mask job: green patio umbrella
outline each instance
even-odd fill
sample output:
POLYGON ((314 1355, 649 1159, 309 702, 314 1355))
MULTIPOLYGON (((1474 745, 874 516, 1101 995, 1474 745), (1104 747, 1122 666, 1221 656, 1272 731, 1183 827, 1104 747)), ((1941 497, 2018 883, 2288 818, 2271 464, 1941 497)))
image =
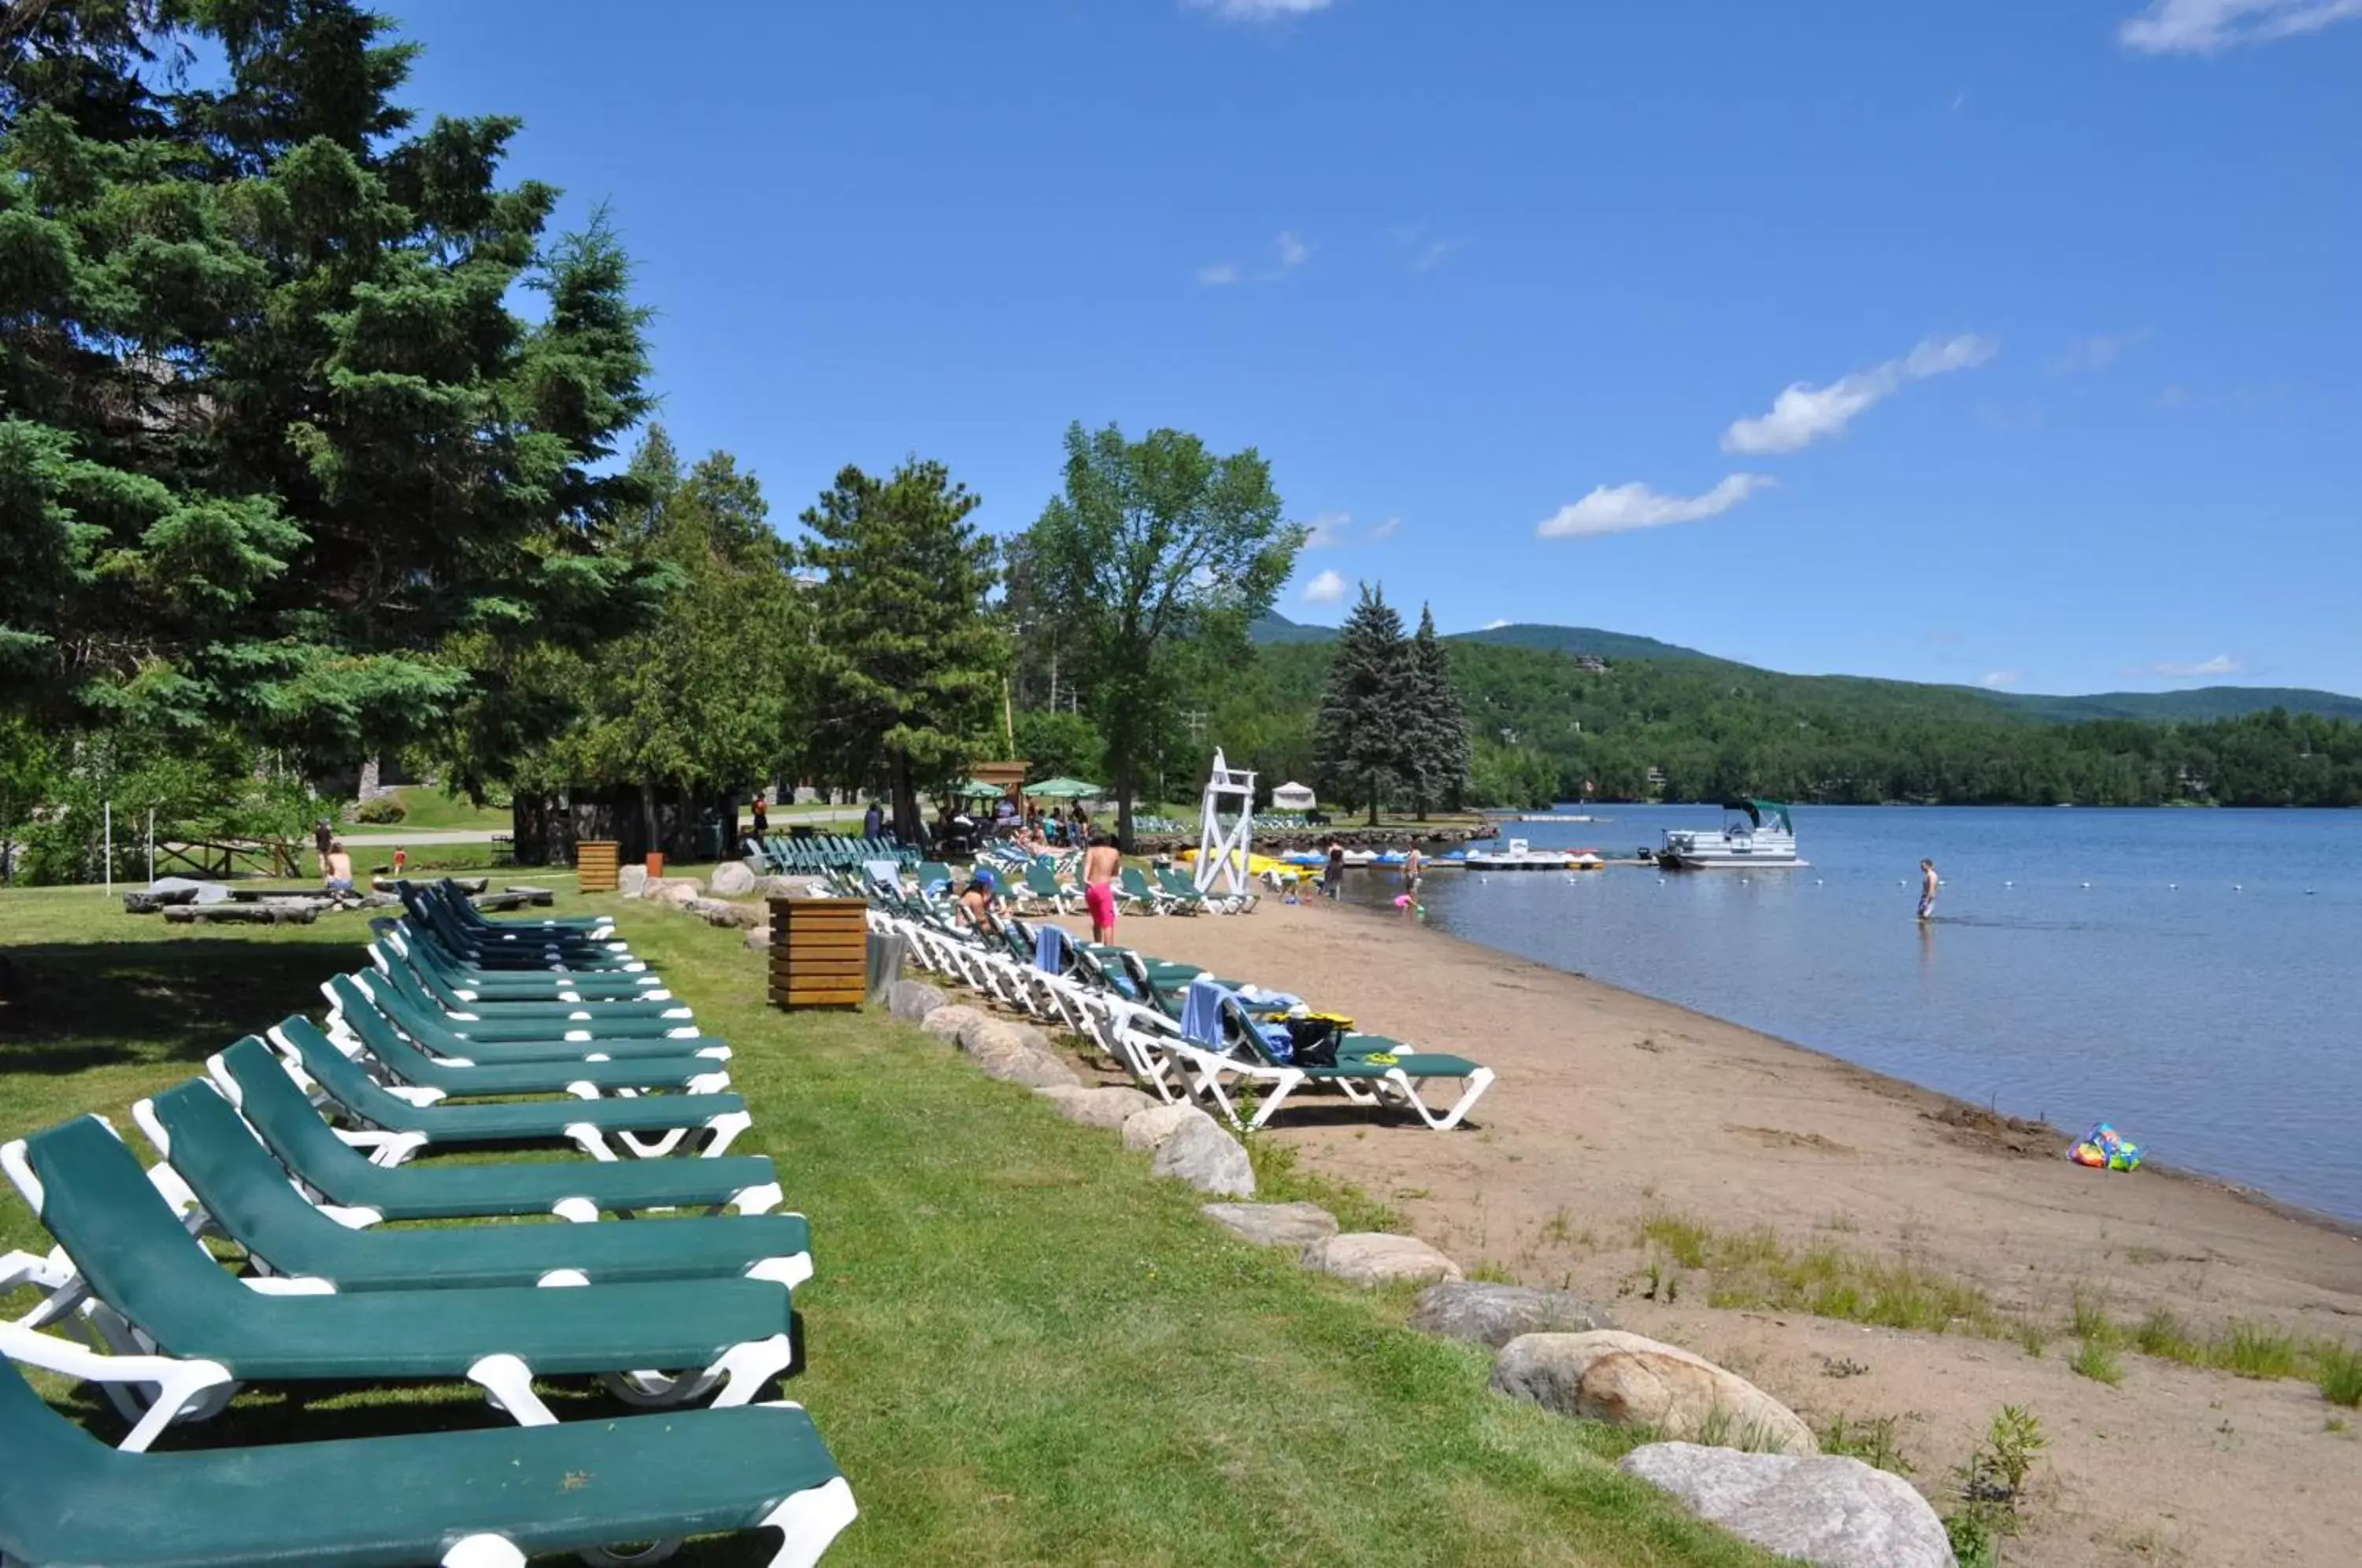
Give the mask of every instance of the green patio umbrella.
POLYGON ((955 787, 952 793, 962 799, 989 799, 1002 797, 1006 792, 1004 787, 972 778, 955 787))
POLYGON ((1021 792, 1030 797, 1061 799, 1092 799, 1100 797, 1103 790, 1098 786, 1074 778, 1061 777, 1025 786, 1021 792))

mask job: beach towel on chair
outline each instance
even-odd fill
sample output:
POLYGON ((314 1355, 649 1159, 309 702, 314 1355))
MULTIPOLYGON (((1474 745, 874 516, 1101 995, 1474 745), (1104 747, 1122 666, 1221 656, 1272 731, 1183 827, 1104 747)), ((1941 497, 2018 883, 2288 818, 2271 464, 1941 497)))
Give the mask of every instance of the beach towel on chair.
POLYGON ((1068 963, 1068 954, 1073 940, 1065 929, 1045 922, 1035 929, 1035 967, 1042 972, 1054 976, 1065 973, 1068 963))
POLYGON ((1181 1023, 1184 1038, 1209 1050, 1220 1051, 1224 1043, 1222 1031, 1222 1005, 1231 994, 1226 988, 1212 980, 1201 977, 1191 981, 1185 995, 1181 1023))

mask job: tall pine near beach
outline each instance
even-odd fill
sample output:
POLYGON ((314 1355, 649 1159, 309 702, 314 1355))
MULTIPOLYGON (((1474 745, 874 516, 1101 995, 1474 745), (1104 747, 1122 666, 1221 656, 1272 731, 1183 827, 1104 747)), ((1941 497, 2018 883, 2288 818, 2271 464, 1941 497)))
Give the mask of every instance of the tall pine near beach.
POLYGON ((860 786, 884 780, 892 801, 892 827, 906 843, 917 841, 920 791, 953 782, 994 724, 1010 657, 1008 638, 987 598, 999 581, 996 546, 967 520, 981 501, 937 463, 912 459, 882 480, 849 465, 800 520, 809 536, 795 548, 795 563, 819 578, 811 590, 809 766, 819 778, 860 786))
POLYGON ((1385 602, 1382 589, 1363 584, 1358 603, 1340 630, 1316 726, 1315 763, 1325 793, 1366 801, 1369 824, 1376 825, 1381 803, 1417 778, 1415 670, 1398 613, 1385 602))
POLYGON ((601 224, 564 239, 546 234, 557 191, 498 178, 518 121, 441 118, 421 128, 396 101, 415 50, 349 0, 108 0, 13 6, 0 28, 0 704, 52 729, 236 739, 322 766, 423 741, 473 722, 479 766, 531 737, 503 705, 532 646, 590 643, 645 613, 655 583, 610 545, 609 521, 624 482, 603 466, 647 405, 642 325, 622 249, 601 224))
POLYGON ((1411 788, 1418 818, 1424 822, 1432 804, 1457 806, 1464 796, 1470 775, 1470 739, 1462 703, 1451 672, 1450 657, 1436 632, 1430 607, 1424 605, 1418 628, 1411 641, 1407 717, 1411 788))

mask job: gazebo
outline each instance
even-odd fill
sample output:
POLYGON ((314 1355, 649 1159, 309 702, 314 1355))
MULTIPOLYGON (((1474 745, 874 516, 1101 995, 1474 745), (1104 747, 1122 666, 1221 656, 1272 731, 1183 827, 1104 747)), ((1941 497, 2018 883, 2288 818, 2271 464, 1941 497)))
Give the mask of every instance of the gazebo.
POLYGON ((1271 799, 1274 809, 1297 812, 1312 810, 1318 803, 1317 796, 1311 789, 1299 783, 1288 782, 1273 789, 1271 799))

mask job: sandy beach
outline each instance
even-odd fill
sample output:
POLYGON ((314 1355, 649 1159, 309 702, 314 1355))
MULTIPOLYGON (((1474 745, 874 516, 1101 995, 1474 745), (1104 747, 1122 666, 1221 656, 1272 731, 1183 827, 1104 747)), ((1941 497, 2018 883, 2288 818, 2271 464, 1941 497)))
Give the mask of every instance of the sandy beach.
POLYGON ((2118 1386, 2075 1374, 2070 1324, 2078 1297, 2126 1325, 2162 1307, 2200 1336, 2245 1321, 2350 1342, 2362 1338, 2362 1242, 2354 1231, 2217 1184, 2158 1171, 2096 1173, 2069 1164, 2059 1138, 1738 1026, 1462 942, 1386 913, 1269 898, 1249 917, 1129 918, 1120 937, 1145 951, 1299 993, 1373 1031, 1485 1061, 1500 1077, 1464 1128, 1449 1135, 1300 1099, 1270 1132, 1322 1173, 1356 1183, 1460 1261, 1528 1284, 1568 1286, 1611 1305, 1626 1326, 1682 1342, 1752 1377, 1815 1423, 1890 1418, 1915 1484, 1948 1509, 1948 1476, 2003 1404, 2032 1408, 2050 1439, 2014 1561, 2060 1564, 2352 1562, 2362 1443, 2308 1379, 2255 1380, 2123 1350, 2118 1386), (1943 1332, 1884 1329, 1757 1305, 1717 1305, 1715 1267, 1680 1265, 1664 1237, 1690 1227, 1710 1237, 1708 1255, 1767 1227, 1786 1257, 1823 1252, 1978 1287, 1992 1315, 1943 1332))

